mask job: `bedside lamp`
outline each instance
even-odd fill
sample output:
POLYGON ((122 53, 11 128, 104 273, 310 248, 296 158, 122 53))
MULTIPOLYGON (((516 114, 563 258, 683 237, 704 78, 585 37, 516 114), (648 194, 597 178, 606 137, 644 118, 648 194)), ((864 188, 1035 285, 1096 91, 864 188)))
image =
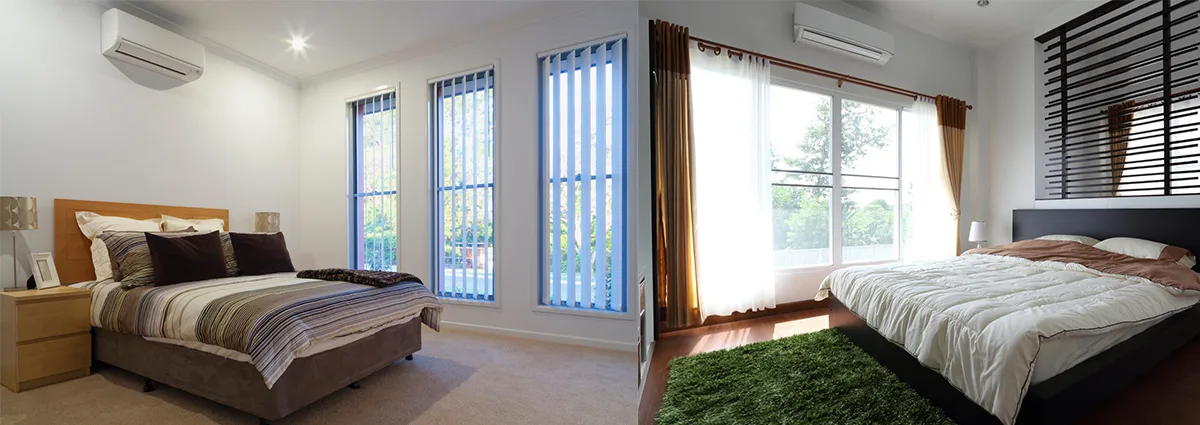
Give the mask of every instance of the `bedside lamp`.
POLYGON ((971 224, 968 241, 977 243, 977 248, 983 248, 987 238, 986 234, 987 234, 986 222, 980 221, 973 221, 971 224))
POLYGON ((18 289, 17 269, 16 236, 16 231, 33 230, 38 230, 36 197, 24 197, 2 196, 0 200, 0 231, 8 231, 12 233, 13 277, 14 285, 13 289, 18 289))
POLYGON ((280 213, 276 212, 257 212, 255 215, 255 232, 266 233, 274 233, 279 232, 280 224, 280 213))

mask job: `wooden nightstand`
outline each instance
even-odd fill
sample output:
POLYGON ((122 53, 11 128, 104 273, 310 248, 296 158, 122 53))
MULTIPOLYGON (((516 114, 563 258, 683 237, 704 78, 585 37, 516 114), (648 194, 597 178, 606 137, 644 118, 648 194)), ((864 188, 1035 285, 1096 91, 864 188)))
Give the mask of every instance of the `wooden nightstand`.
POLYGON ((12 391, 17 392, 85 376, 90 373, 91 359, 90 310, 91 295, 89 290, 66 287, 56 287, 51 289, 8 292, 0 293, 0 384, 12 391))

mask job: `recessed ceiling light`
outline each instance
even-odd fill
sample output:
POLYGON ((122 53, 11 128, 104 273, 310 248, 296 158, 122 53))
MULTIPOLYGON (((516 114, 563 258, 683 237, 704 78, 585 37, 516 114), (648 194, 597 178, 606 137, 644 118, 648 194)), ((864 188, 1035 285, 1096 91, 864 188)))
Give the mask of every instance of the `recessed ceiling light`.
POLYGON ((307 47, 306 40, 304 37, 297 35, 293 36, 289 42, 291 49, 295 51, 303 51, 307 47))
POLYGON ((382 90, 387 89, 391 86, 385 85, 380 85, 375 88, 375 90, 382 90))
POLYGON ((977 0, 977 5, 980 7, 985 7, 989 5, 991 1, 987 0, 977 0))

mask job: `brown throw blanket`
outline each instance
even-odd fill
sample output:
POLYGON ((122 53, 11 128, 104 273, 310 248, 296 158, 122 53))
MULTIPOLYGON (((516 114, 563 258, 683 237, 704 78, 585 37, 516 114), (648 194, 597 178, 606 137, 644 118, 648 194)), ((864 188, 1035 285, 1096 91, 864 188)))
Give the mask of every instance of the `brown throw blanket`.
POLYGON ((1184 290, 1200 291, 1200 274, 1172 261, 1160 259, 1144 259, 1107 251, 1076 242, 1044 240, 1026 240, 996 247, 971 249, 965 254, 981 254, 1016 257, 1034 261, 1052 261, 1078 264, 1091 269, 1107 273, 1141 277, 1162 285, 1184 290))
POLYGON ((403 282, 413 282, 424 285, 422 281, 417 277, 411 274, 399 272, 376 271, 333 268, 307 270, 299 271, 296 277, 300 278, 347 282, 383 288, 403 282))

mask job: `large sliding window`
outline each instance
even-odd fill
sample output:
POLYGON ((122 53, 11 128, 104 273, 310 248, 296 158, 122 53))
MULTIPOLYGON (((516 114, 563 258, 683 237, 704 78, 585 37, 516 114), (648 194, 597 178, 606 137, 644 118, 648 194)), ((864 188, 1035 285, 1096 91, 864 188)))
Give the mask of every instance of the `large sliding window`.
POLYGON ((494 301, 495 227, 494 200, 495 159, 494 126, 494 68, 488 68, 430 82, 430 126, 433 193, 433 288, 440 297, 479 301, 494 301))
POLYGON ((348 103, 349 141, 351 148, 351 181, 349 209, 351 219, 350 244, 350 263, 360 269, 396 271, 397 267, 397 210, 396 206, 397 168, 397 147, 395 91, 389 91, 348 103))
POLYGON ((540 61, 540 71, 541 221, 542 239, 540 305, 617 312, 625 312, 627 250, 626 245, 627 208, 625 103, 626 95, 625 40, 623 36, 544 55, 540 61))
POLYGON ((771 114, 773 234, 774 261, 776 269, 783 269, 895 260, 900 258, 900 218, 901 212, 900 175, 900 110, 845 98, 838 94, 823 94, 777 83, 771 90, 771 114))

